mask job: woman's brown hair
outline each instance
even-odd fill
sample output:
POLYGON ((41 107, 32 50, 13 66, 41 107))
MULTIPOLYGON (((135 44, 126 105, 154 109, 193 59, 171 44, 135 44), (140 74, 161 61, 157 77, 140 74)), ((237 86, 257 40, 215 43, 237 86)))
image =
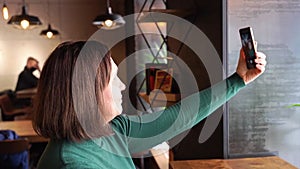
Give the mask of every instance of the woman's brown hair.
POLYGON ((92 41, 79 41, 77 42, 66 42, 61 44, 51 53, 42 70, 38 85, 38 92, 34 102, 33 127, 36 132, 44 137, 58 140, 63 139, 71 141, 79 141, 85 139, 100 137, 111 133, 111 128, 105 121, 102 112, 106 111, 102 91, 109 84, 111 69, 110 52, 105 46, 98 42, 92 41))

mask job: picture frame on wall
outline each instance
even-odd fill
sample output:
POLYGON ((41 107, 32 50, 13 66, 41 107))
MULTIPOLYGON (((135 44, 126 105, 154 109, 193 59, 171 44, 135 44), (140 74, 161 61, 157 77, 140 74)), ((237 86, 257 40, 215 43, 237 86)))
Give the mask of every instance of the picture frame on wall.
POLYGON ((154 88, 157 89, 159 89, 163 91, 164 92, 171 92, 172 88, 173 74, 173 69, 171 68, 167 69, 159 70, 156 71, 155 82, 154 88))
POLYGON ((145 66, 146 70, 145 68, 146 78, 146 94, 149 95, 151 91, 155 89, 156 72, 159 70, 162 70, 167 69, 167 64, 161 63, 146 63, 145 66))

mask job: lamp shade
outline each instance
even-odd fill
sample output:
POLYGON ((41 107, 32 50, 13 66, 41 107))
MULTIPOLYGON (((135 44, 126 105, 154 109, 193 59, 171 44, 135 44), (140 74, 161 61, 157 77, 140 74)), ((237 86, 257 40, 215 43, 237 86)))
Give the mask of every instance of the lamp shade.
POLYGON ((41 31, 40 35, 45 36, 50 39, 55 36, 60 34, 59 33, 57 30, 52 29, 50 24, 48 24, 48 28, 44 30, 41 31))
POLYGON ((115 29, 122 26, 126 23, 122 16, 118 14, 113 14, 112 11, 111 7, 108 7, 108 11, 107 14, 97 16, 94 20, 93 23, 94 26, 95 24, 98 28, 103 29, 110 30, 115 29))
POLYGON ((26 12, 26 8, 25 5, 23 5, 22 10, 22 14, 20 15, 16 15, 12 16, 8 23, 9 24, 16 26, 17 28, 24 29, 32 28, 38 25, 42 25, 42 24, 38 17, 30 15, 29 16, 26 12))
POLYGON ((3 18, 6 20, 8 20, 9 16, 8 8, 4 2, 2 10, 3 18))

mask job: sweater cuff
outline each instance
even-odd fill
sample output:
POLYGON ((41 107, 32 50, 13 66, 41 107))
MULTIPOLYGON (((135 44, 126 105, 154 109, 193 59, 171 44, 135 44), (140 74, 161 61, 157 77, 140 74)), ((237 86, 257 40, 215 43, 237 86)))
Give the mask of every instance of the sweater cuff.
POLYGON ((235 72, 235 73, 231 75, 228 79, 231 83, 232 85, 234 83, 235 84, 240 88, 242 88, 246 86, 246 85, 243 79, 235 72))

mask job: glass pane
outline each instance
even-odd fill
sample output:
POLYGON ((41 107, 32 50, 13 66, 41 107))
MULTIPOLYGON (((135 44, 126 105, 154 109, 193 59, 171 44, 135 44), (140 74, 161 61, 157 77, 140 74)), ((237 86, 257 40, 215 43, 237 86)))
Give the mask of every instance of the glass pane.
POLYGON ((300 107, 295 107, 289 108, 288 106, 294 103, 300 103, 300 75, 299 71, 300 63, 300 36, 299 32, 300 28, 300 1, 266 0, 267 1, 249 0, 227 0, 228 12, 228 74, 232 74, 235 70, 237 63, 241 43, 238 32, 239 28, 249 26, 253 28, 255 38, 258 42, 258 50, 264 52, 267 56, 268 65, 265 73, 258 79, 241 92, 229 102, 229 156, 242 155, 259 154, 269 152, 273 152, 294 165, 300 168, 300 107))

